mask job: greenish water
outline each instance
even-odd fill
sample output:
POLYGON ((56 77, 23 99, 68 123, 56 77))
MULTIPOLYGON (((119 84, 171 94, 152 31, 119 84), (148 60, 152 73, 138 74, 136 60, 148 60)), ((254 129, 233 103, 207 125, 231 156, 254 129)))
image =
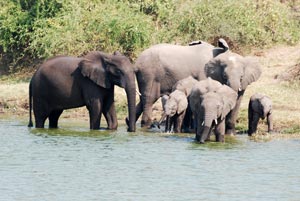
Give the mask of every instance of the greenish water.
POLYGON ((203 146, 193 142, 194 135, 173 135, 156 132, 147 132, 140 130, 135 133, 127 133, 126 128, 121 126, 118 130, 113 132, 103 131, 88 131, 87 126, 73 125, 63 125, 63 129, 28 129, 25 122, 14 120, 0 120, 0 200, 7 201, 21 200, 26 201, 38 200, 49 201, 58 201, 62 200, 83 201, 105 200, 114 201, 182 201, 187 200, 191 201, 202 200, 211 201, 222 200, 239 201, 243 200, 252 201, 272 201, 276 200, 295 201, 300 200, 300 139, 278 139, 265 142, 256 142, 243 135, 227 138, 225 144, 209 143, 203 146))

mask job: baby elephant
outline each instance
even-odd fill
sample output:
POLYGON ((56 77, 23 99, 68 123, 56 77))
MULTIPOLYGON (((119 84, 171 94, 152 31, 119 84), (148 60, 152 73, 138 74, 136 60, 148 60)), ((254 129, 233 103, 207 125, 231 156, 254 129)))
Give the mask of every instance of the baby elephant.
POLYGON ((192 88, 198 81, 191 76, 188 77, 183 79, 177 82, 173 87, 172 91, 169 95, 165 95, 161 98, 164 112, 159 124, 166 118, 166 123, 165 132, 170 132, 173 126, 173 131, 176 133, 183 131, 181 130, 186 130, 184 123, 184 121, 192 121, 188 118, 190 117, 185 117, 187 112, 188 116, 192 115, 191 114, 188 104, 188 98, 191 92, 192 88))
POLYGON ((249 128, 248 131, 248 135, 251 136, 257 131, 257 126, 260 118, 262 119, 267 118, 268 128, 268 132, 272 132, 273 128, 272 111, 272 100, 267 96, 263 94, 255 93, 257 94, 252 95, 249 102, 248 111, 248 124, 249 128))
POLYGON ((231 88, 226 85, 223 85, 217 81, 210 78, 200 81, 196 84, 194 86, 189 97, 190 106, 195 118, 196 132, 196 141, 203 143, 209 139, 210 133, 214 130, 216 137, 216 141, 220 142, 224 142, 225 126, 225 119, 229 112, 235 107, 237 98, 237 93, 231 88))

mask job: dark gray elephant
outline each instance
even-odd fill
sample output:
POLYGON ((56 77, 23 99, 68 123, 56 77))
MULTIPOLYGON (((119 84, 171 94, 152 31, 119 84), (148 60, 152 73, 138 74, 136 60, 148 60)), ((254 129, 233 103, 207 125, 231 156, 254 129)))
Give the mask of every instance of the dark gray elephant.
POLYGON ((237 119, 238 112, 242 99, 244 93, 248 85, 255 81, 259 78, 261 74, 261 70, 259 62, 253 58, 249 57, 244 57, 238 54, 234 53, 230 51, 228 51, 223 54, 221 54, 216 57, 212 59, 206 64, 205 69, 206 75, 211 78, 229 86, 233 89, 238 93, 238 97, 236 105, 227 117, 226 120, 226 129, 225 134, 236 134, 235 128, 235 124, 237 119))
POLYGON ((233 89, 226 85, 223 85, 217 81, 209 78, 208 79, 200 81, 194 86, 189 97, 190 106, 195 118, 196 136, 196 141, 203 143, 208 139, 214 127, 214 130, 216 137, 216 141, 220 142, 224 142, 225 126, 225 119, 228 114, 234 107, 236 103, 237 97, 237 93, 233 89))
POLYGON ((255 93, 257 94, 252 95, 249 102, 248 109, 248 135, 251 136, 257 131, 257 126, 260 118, 262 119, 267 118, 268 128, 268 132, 272 132, 273 131, 273 127, 272 108, 272 100, 267 96, 263 94, 255 93))
POLYGON ((32 126, 31 111, 33 100, 33 109, 37 128, 43 128, 46 119, 49 118, 49 128, 57 128, 59 117, 64 109, 86 106, 89 112, 90 120, 90 129, 100 129, 100 124, 102 113, 106 119, 108 125, 108 129, 116 129, 118 125, 117 120, 114 102, 114 84, 126 89, 125 90, 127 95, 129 118, 128 122, 129 126, 128 131, 135 131, 135 104, 136 106, 135 97, 136 90, 135 83, 135 75, 133 66, 127 57, 120 55, 112 55, 97 51, 88 53, 86 56, 80 58, 68 56, 58 56, 50 59, 44 62, 32 77, 29 88, 30 94, 30 115, 29 126, 32 126))
POLYGON ((211 59, 222 53, 226 52, 229 49, 227 44, 223 39, 219 39, 219 47, 215 47, 207 43, 198 41, 190 43, 190 46, 184 46, 168 44, 160 44, 152 46, 141 53, 135 62, 136 74, 139 90, 141 94, 140 101, 137 106, 136 120, 143 113, 141 122, 141 126, 148 126, 151 124, 152 106, 161 96, 170 94, 174 85, 180 80, 190 76, 198 80, 205 79, 206 77, 204 69, 205 64, 211 59))
POLYGON ((191 76, 188 77, 181 80, 176 83, 172 90, 173 90, 171 94, 169 96, 165 94, 162 98, 163 107, 164 111, 163 115, 159 123, 164 119, 166 118, 166 121, 165 132, 169 132, 172 130, 172 126, 173 126, 173 130, 175 133, 182 132, 182 128, 184 119, 188 122, 185 126, 188 128, 183 128, 186 132, 189 128, 191 119, 191 115, 188 111, 188 117, 186 117, 186 111, 191 109, 188 106, 188 98, 190 94, 193 87, 198 81, 191 76))

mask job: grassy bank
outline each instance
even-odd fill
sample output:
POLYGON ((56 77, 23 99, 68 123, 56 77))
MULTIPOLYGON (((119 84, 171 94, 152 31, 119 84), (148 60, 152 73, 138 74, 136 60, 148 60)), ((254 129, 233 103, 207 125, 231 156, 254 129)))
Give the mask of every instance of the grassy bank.
MULTIPOLYGON (((237 128, 240 133, 245 133, 247 129, 247 112, 248 102, 251 95, 257 92, 263 93, 271 97, 273 101, 274 111, 274 128, 277 133, 300 134, 300 106, 299 102, 300 92, 300 81, 290 82, 280 82, 276 77, 286 71, 291 67, 300 62, 300 44, 296 46, 280 46, 262 51, 263 50, 256 50, 252 52, 253 56, 257 56, 261 63, 263 71, 262 75, 258 81, 250 85, 247 89, 241 107, 238 120, 237 128)), ((0 79, 0 116, 4 117, 23 118, 28 118, 28 81, 32 73, 25 74, 24 73, 17 76, 5 76, 0 79)), ((117 113, 120 124, 124 124, 124 119, 127 115, 126 96, 124 90, 118 87, 117 86, 115 95, 117 109, 117 113)), ((88 113, 84 106, 83 108, 73 109, 65 111, 62 115, 61 120, 86 122, 86 127, 88 127, 88 113)), ((154 118, 159 119, 161 114, 161 104, 159 100, 154 107, 154 118)), ((261 121, 259 125, 259 132, 264 134, 267 129, 266 121, 261 121)))

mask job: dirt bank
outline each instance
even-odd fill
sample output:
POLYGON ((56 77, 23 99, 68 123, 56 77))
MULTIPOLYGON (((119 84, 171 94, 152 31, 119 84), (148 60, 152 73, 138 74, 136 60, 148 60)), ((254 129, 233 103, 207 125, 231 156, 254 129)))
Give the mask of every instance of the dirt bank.
MULTIPOLYGON (((300 92, 300 82, 279 81, 278 77, 300 62, 300 44, 296 46, 279 46, 264 50, 254 50, 251 54, 259 59, 259 60, 262 65, 263 74, 258 81, 250 85, 246 91, 242 104, 238 120, 237 128, 242 132, 247 131, 247 108, 249 99, 252 94, 258 92, 266 94, 272 98, 274 107, 274 126, 276 131, 281 132, 285 132, 300 133, 300 106, 299 102, 300 92)), ((0 80, 0 117, 16 117, 27 118, 28 114, 28 82, 20 81, 15 76, 8 79, 2 77, 0 80)), ((125 93, 123 89, 117 87, 115 97, 117 108, 118 116, 120 123, 124 123, 124 119, 127 114, 126 99, 125 93)), ((88 122, 88 113, 84 107, 82 108, 68 110, 63 113, 61 118, 68 119, 73 119, 88 122)), ((161 115, 161 104, 159 100, 153 107, 154 118, 159 119, 161 115)), ((266 131, 266 124, 261 122, 258 129, 263 132, 266 131)), ((26 77, 31 76, 34 72, 30 72, 26 77)), ((24 79, 24 75, 17 75, 23 79, 24 79)))

